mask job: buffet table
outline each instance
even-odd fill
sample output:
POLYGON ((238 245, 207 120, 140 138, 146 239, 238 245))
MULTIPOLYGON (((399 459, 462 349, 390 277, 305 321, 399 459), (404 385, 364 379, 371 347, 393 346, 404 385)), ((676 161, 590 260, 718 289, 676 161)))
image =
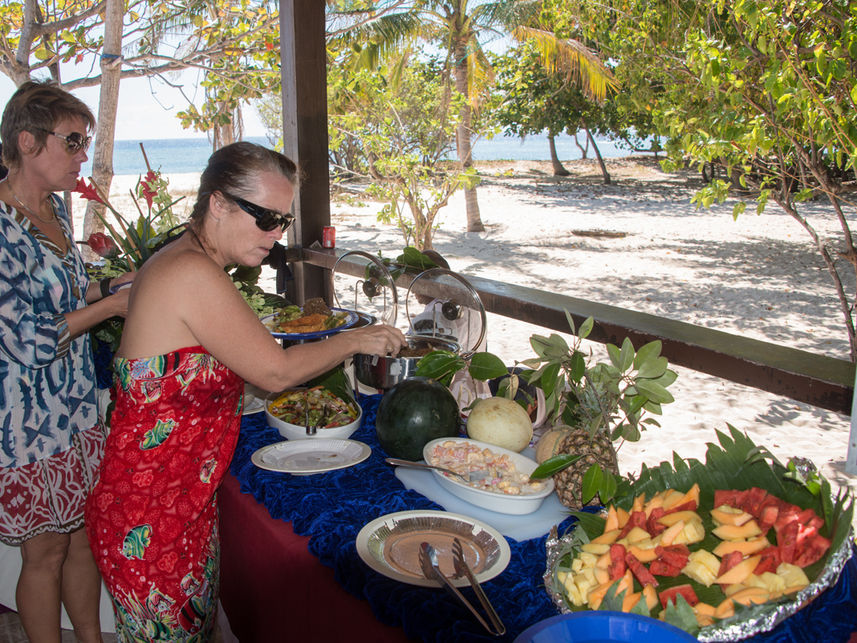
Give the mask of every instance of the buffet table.
MULTIPOLYGON (((356 636, 360 640, 404 640, 445 641, 512 640, 531 625, 558 613, 542 585, 545 561, 545 535, 522 540, 507 537, 511 550, 511 562, 501 574, 482 585, 508 629, 501 639, 488 635, 465 609, 441 590, 400 583, 370 569, 358 556, 354 540, 364 525, 380 516, 397 511, 444 508, 417 492, 406 488, 388 465, 374 435, 374 417, 380 395, 360 397, 364 413, 362 427, 351 437, 372 447, 370 458, 349 468, 305 476, 262 470, 250 461, 255 450, 283 439, 266 424, 264 412, 245 416, 231 471, 220 492, 222 547, 222 603, 232 629, 241 643, 281 640, 333 640, 356 636)), ((752 638, 753 642, 820 641, 847 641, 857 629, 857 557, 852 556, 835 587, 772 631, 752 638)), ((572 524, 571 517, 559 523, 560 534, 572 524)), ((464 594, 476 604, 469 587, 464 594)))

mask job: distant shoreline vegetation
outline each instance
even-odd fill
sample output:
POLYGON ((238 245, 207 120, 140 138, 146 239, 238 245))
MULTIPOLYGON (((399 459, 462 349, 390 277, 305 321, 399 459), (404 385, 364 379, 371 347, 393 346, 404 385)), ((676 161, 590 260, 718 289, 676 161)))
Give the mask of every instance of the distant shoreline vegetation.
MULTIPOLYGON (((176 138, 162 139, 117 140, 114 147, 114 175, 145 175, 146 167, 140 148, 142 142, 151 167, 167 174, 202 172, 211 153, 211 142, 206 138, 176 138)), ((491 140, 481 139, 474 144, 474 161, 550 161, 548 138, 544 135, 526 137, 523 141, 516 137, 508 137, 500 135, 491 140)), ((580 150, 570 135, 561 135, 556 138, 557 155, 561 161, 577 160, 581 158, 580 150)), ((617 146, 615 142, 598 140, 599 149, 604 159, 633 155, 632 150, 617 146)), ((245 140, 267 146, 271 144, 267 137, 249 137, 245 140)), ((80 169, 83 176, 91 175, 91 159, 80 169)), ((595 158, 590 146, 588 157, 595 158)))

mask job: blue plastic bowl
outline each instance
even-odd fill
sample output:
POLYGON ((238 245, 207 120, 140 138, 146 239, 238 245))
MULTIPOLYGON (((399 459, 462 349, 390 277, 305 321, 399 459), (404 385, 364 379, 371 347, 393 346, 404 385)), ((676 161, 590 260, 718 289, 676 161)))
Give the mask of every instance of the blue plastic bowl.
POLYGON ((695 643, 697 639, 681 629, 653 618, 632 614, 610 611, 586 611, 560 615, 543 620, 528 628, 515 639, 515 643, 634 643, 645 642, 668 643, 695 643))

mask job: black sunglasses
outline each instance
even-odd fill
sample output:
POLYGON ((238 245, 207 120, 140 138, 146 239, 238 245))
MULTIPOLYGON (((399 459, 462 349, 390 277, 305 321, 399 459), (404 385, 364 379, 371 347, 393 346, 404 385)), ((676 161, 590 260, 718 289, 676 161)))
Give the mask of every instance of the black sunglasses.
POLYGON ((65 141, 69 153, 74 154, 81 150, 85 151, 88 150, 92 140, 92 136, 86 136, 77 132, 73 132, 69 135, 65 135, 49 130, 42 128, 38 128, 38 129, 65 141))
POLYGON ((233 201, 242 210, 253 217, 258 228, 266 232, 271 231, 279 227, 283 233, 289 228, 294 221, 295 217, 289 213, 283 214, 277 211, 266 208, 253 203, 225 192, 221 191, 223 195, 233 201))

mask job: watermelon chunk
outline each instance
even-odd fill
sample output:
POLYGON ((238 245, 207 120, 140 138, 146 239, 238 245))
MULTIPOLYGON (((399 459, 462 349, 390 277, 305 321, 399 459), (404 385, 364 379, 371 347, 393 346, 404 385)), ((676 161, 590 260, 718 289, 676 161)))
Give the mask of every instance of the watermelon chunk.
POLYGON ((699 601, 699 600, 690 584, 684 584, 662 590, 659 594, 659 599, 663 608, 666 608, 668 603, 675 603, 676 599, 676 596, 680 595, 687 601, 690 606, 696 605, 699 601))
POLYGON ((670 564, 664 560, 660 559, 656 559, 650 563, 649 570, 652 574, 657 576, 674 577, 680 575, 683 566, 675 566, 670 564))
POLYGON ((794 563, 795 553, 797 545, 797 541, 800 525, 796 519, 784 525, 778 532, 777 537, 781 558, 783 562, 794 563))
POLYGON ((643 585, 649 585, 658 586, 658 582, 652 574, 634 555, 627 551, 625 558, 627 565, 636 579, 643 585))
POLYGON ((765 572, 776 572, 777 568, 782 561, 781 560, 779 547, 772 545, 762 550, 759 554, 761 556, 760 561, 754 570, 754 574, 759 575, 759 576, 765 572))
POLYGON ((769 504, 762 507, 760 514, 758 517, 757 523, 763 533, 766 533, 776 522, 778 518, 780 509, 778 505, 769 504))
POLYGON ((646 515, 644 511, 632 511, 628 520, 618 536, 617 540, 623 539, 634 526, 639 527, 645 530, 646 528, 646 515))
POLYGON ((761 512, 761 508, 763 503, 769 495, 766 490, 757 487, 753 487, 749 489, 743 501, 741 508, 755 517, 759 516, 761 512))
POLYGON ((718 577, 722 576, 723 574, 737 565, 743 560, 743 555, 740 551, 732 551, 725 555, 721 560, 721 564, 718 573, 718 577))
POLYGON ((621 544, 611 544, 609 551, 610 559, 611 561, 608 567, 609 580, 614 581, 620 579, 625 574, 627 566, 625 560, 626 548, 621 544))
POLYGON ((811 539, 807 540, 800 544, 794 556, 794 564, 801 567, 805 567, 810 565, 821 559, 830 547, 831 541, 816 533, 811 539))
POLYGON ((667 513, 662 507, 655 507, 651 512, 647 521, 645 528, 651 536, 656 536, 668 528, 657 520, 667 513))
MULTIPOLYGON (((664 547, 659 545, 655 548, 655 552, 658 557, 658 559, 671 566, 681 569, 687 564, 690 553, 688 548, 682 544, 664 547)), ((652 566, 650 566, 651 573, 656 573, 652 566)))

